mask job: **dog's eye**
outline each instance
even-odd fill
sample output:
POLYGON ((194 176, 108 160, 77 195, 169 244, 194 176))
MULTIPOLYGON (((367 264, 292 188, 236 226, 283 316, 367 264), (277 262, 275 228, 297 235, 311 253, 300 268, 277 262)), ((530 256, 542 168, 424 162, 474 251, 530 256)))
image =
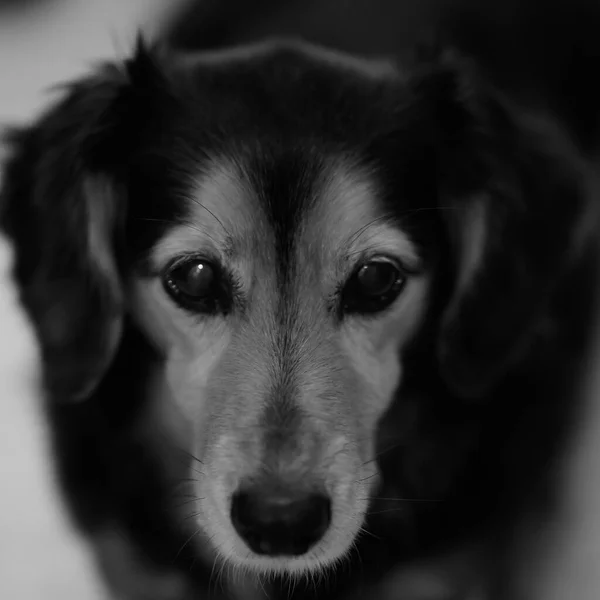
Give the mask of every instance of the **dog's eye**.
POLYGON ((388 259, 378 258, 363 264, 357 269, 346 284, 342 294, 342 308, 345 313, 374 313, 384 310, 398 297, 406 282, 406 275, 395 263, 388 259))
POLYGON ((223 288, 218 269, 210 263, 204 260, 194 259, 176 265, 168 270, 164 278, 164 287, 169 294, 176 302, 184 307, 197 312, 216 312, 223 297, 223 288))

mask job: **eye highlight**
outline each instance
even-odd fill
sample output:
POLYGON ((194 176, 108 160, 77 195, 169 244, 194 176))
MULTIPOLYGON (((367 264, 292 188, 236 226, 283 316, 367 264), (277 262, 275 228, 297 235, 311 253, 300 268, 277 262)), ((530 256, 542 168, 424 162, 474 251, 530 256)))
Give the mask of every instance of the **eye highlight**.
POLYGON ((341 309, 344 314, 373 314, 385 310, 399 295, 407 282, 407 276, 404 270, 391 259, 384 257, 377 257, 361 264, 352 274, 342 289, 341 298, 341 309))
POLYGON ((165 290, 177 304, 192 312, 212 314, 218 312, 227 312, 231 304, 231 295, 228 291, 226 282, 220 269, 217 265, 199 257, 177 262, 167 269, 163 276, 163 286, 165 290))

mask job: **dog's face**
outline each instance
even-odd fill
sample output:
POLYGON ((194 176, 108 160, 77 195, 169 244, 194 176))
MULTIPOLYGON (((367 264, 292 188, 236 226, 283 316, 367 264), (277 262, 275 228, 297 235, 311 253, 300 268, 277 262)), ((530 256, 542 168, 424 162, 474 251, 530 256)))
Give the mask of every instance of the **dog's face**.
MULTIPOLYGON (((227 95, 211 90, 212 119, 226 130, 220 149, 202 139, 213 135, 212 124, 198 123, 199 131, 188 135, 189 161, 177 192, 167 190, 168 201, 157 199, 154 218, 168 225, 139 252, 143 257, 141 270, 131 272, 131 313, 164 358, 163 380, 169 396, 190 428, 189 451, 204 463, 194 488, 198 524, 219 554, 237 564, 265 571, 305 572, 344 557, 359 532, 376 479, 376 427, 401 382, 403 347, 411 341, 426 313, 432 259, 402 223, 402 211, 410 213, 411 201, 398 198, 397 207, 390 206, 390 196, 403 193, 386 182, 386 171, 393 169, 383 153, 369 152, 338 138, 333 107, 324 106, 318 119, 303 107, 332 95, 332 84, 346 87, 349 101, 357 91, 344 73, 299 51, 259 52, 254 68, 274 80, 278 87, 264 101, 267 108, 256 110, 256 91, 245 92, 236 70, 248 70, 247 60, 232 59, 218 68, 199 63, 195 77, 201 82, 206 71, 221 79, 227 95), (298 79, 311 64, 323 71, 305 83, 321 87, 302 99, 298 79), (327 75, 338 80, 325 85, 327 75)), ((385 119, 394 118, 387 105, 369 135, 386 134, 385 119)), ((140 239, 145 224, 133 221, 127 238, 140 239)), ((266 80, 261 95, 274 83, 266 80)))
MULTIPOLYGON (((192 471, 195 518, 201 537, 224 559, 259 572, 313 572, 346 556, 359 534, 377 478, 376 445, 379 422, 392 403, 401 400, 405 353, 430 319, 440 321, 434 332, 440 370, 455 391, 483 393, 506 367, 553 279, 569 239, 560 239, 564 219, 575 218, 576 203, 556 205, 560 219, 547 215, 548 231, 557 235, 544 248, 530 248, 526 228, 540 213, 521 211, 514 226, 509 207, 521 203, 523 178, 535 198, 576 188, 562 168, 541 192, 523 174, 524 166, 505 167, 519 129, 495 103, 468 90, 458 67, 432 61, 408 74, 384 63, 364 63, 295 44, 278 44, 192 59, 152 58, 143 50, 122 70, 112 69, 80 85, 22 141, 21 157, 13 164, 7 195, 28 198, 28 208, 9 201, 6 222, 14 239, 25 239, 25 220, 40 236, 40 250, 23 256, 16 268, 45 353, 47 382, 53 398, 88 397, 107 370, 118 347, 125 312, 160 355, 156 400, 176 412, 182 428, 174 441, 201 462, 201 475, 192 471), (432 297, 441 271, 456 278, 444 302, 432 297), (493 230, 515 245, 515 255, 505 256, 489 234, 493 230), (480 305, 487 304, 495 327, 478 321, 480 305), (490 284, 501 275, 505 294, 500 301, 490 284), (523 289, 521 262, 533 266, 523 289), (508 182, 504 188, 489 184, 499 172, 508 182), (494 127, 501 127, 504 137, 495 148, 494 127)), ((527 150, 544 169, 552 162, 535 143, 527 150)))
POLYGON ((149 270, 157 275, 133 279, 133 310, 142 328, 164 356, 164 376, 170 394, 192 429, 190 451, 204 463, 194 491, 198 498, 199 523, 222 555, 236 562, 266 570, 305 571, 343 556, 357 535, 376 479, 375 444, 377 422, 390 403, 402 377, 402 350, 417 330, 426 310, 429 272, 417 245, 383 206, 376 175, 338 156, 321 156, 315 165, 304 155, 300 142, 285 155, 245 164, 243 158, 216 160, 191 180, 187 199, 182 201, 183 223, 171 226, 149 252, 149 270))

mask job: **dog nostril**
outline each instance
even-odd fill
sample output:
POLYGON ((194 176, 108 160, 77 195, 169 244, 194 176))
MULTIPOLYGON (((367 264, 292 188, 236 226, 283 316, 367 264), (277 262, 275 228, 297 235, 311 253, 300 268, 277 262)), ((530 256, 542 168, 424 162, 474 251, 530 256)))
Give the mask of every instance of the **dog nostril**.
POLYGON ((261 488, 251 488, 236 493, 232 498, 231 520, 238 533, 256 554, 298 556, 305 553, 322 538, 329 526, 331 518, 331 503, 329 497, 319 494, 281 494, 269 493, 261 488))

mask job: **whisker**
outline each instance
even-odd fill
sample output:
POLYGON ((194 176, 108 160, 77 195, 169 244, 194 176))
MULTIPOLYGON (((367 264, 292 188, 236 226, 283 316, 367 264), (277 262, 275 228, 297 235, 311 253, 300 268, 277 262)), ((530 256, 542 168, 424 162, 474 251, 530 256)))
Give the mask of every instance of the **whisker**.
POLYGON ((196 478, 184 478, 179 480, 178 484, 194 483, 198 483, 200 481, 196 478))
POLYGON ((204 229, 199 227, 191 221, 184 219, 176 219, 178 220, 170 219, 152 218, 142 217, 138 217, 137 220, 142 221, 162 223, 176 227, 187 227, 201 234, 209 239, 216 244, 217 240, 212 236, 204 229))
POLYGON ((360 479, 356 480, 355 479, 355 483, 361 483, 370 479, 371 479, 379 474, 376 472, 370 475, 360 479))
POLYGON ((223 558, 220 565, 219 569, 217 573, 216 581, 220 586, 221 592, 225 593, 225 587, 224 583, 225 579, 225 571, 229 566, 228 561, 223 558))
POLYGON ((176 562, 179 557, 186 546, 200 533, 201 529, 199 526, 194 532, 184 543, 179 550, 172 562, 176 562))
MULTIPOLYGON (((380 537, 370 531, 364 527, 360 526, 359 531, 361 534, 365 534, 370 536, 379 541, 382 541, 383 538, 380 537)), ((362 562, 362 556, 361 558, 360 553, 358 553, 359 558, 362 562)))
POLYGON ((367 229, 376 224, 382 221, 389 220, 393 218, 393 213, 390 212, 379 216, 373 219, 363 226, 352 235, 348 241, 348 245, 351 246, 367 229))
POLYGON ((196 473, 200 475, 205 476, 205 473, 196 469, 190 465, 189 468, 196 473))
POLYGON ((288 598, 292 598, 295 590, 295 580, 290 576, 288 576, 287 581, 287 594, 288 598))
MULTIPOLYGON (((219 553, 217 552, 213 561, 211 572, 209 576, 209 581, 208 588, 209 594, 210 596, 211 585, 213 581, 213 578, 216 566, 219 559, 219 553)), ((207 541, 207 546, 210 546, 210 544, 216 535, 214 533, 207 541)), ((216 592, 216 587, 215 590, 216 592)))
POLYGON ((206 498, 202 497, 193 497, 175 506, 175 508, 181 508, 187 505, 197 501, 203 500, 206 498))
POLYGON ((193 498, 194 500, 198 496, 194 493, 184 493, 174 492, 172 497, 174 498, 172 499, 182 499, 193 498))
POLYGON ((187 196, 192 202, 203 209, 211 215, 219 224, 222 228, 225 233, 228 237, 232 237, 229 231, 225 226, 224 223, 208 208, 197 199, 192 196, 187 196))
POLYGON ((370 516, 382 514, 395 512, 396 513, 400 512, 404 509, 401 507, 397 507, 393 508, 384 509, 376 511, 371 511, 366 513, 366 516, 370 516))
POLYGON ((362 466, 365 466, 375 461, 387 453, 403 445, 405 443, 402 441, 393 444, 377 453, 373 458, 365 462, 364 462, 362 466))
MULTIPOLYGON (((448 206, 444 206, 442 207, 423 207, 407 210, 402 212, 398 215, 394 215, 391 213, 385 214, 377 217, 362 227, 352 236, 348 242, 349 247, 369 228, 381 221, 410 217, 415 214, 426 211, 435 211, 458 210, 458 207, 448 206)), ((362 248, 355 251, 348 253, 347 256, 349 258, 359 254, 363 254, 366 249, 362 248)))
POLYGON ((176 498, 184 499, 185 498, 196 498, 196 496, 195 494, 187 493, 186 494, 174 492, 173 497, 176 498))
POLYGON ((269 595, 262 580, 261 574, 259 573, 257 577, 257 580, 260 586, 264 596, 268 599, 269 595))
POLYGON ((176 446, 174 447, 181 452, 183 454, 190 458, 194 461, 204 466, 204 465, 203 461, 196 457, 195 455, 188 451, 180 447, 176 446))
POLYGON ((192 518, 194 518, 200 516, 202 513, 202 511, 199 511, 192 513, 183 518, 183 521, 186 521, 192 518))
POLYGON ((352 245, 367 229, 380 222, 395 219, 399 217, 404 217, 411 216, 418 213, 426 211, 435 211, 458 210, 458 207, 450 206, 433 206, 431 207, 421 207, 404 211, 397 215, 391 212, 383 214, 373 219, 364 225, 357 231, 352 236, 348 241, 348 245, 352 245))
MULTIPOLYGON (((173 441, 169 436, 165 434, 160 434, 159 438, 163 444, 174 450, 181 455, 192 460, 192 461, 204 466, 204 462, 192 453, 179 445, 179 444, 173 441)), ((199 471, 195 471, 204 476, 205 474, 199 471)))
MULTIPOLYGON (((362 525, 362 519, 357 519, 355 516, 352 520, 356 522, 358 525, 358 529, 359 533, 369 535, 374 538, 378 540, 381 540, 382 538, 376 535, 367 529, 362 525)), ((356 544, 355 542, 352 548, 358 552, 358 547, 357 549, 356 544)), ((360 559, 360 555, 359 553, 359 557, 360 559)))

